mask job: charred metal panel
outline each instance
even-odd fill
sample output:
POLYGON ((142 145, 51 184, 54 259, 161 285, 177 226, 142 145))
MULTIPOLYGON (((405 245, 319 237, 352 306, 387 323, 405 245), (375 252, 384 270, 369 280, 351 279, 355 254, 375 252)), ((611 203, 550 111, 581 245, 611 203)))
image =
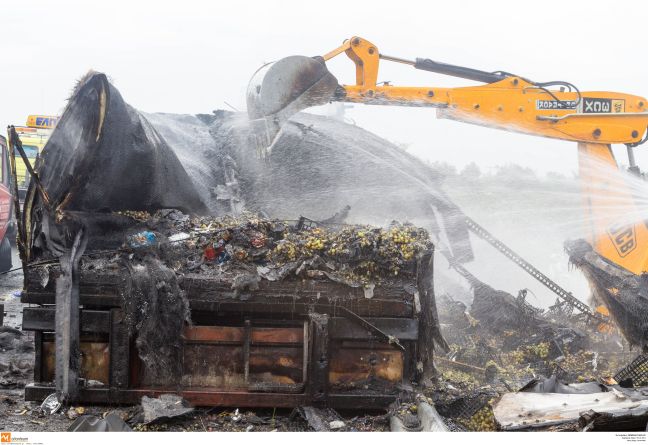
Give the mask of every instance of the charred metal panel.
POLYGON ((131 353, 130 355, 131 339, 124 318, 124 312, 120 309, 113 309, 110 313, 110 335, 109 339, 110 345, 110 383, 111 387, 124 389, 129 387, 130 361, 131 353))
MULTIPOLYGON (((414 341, 418 339, 418 324, 416 320, 405 318, 367 318, 366 320, 378 328, 383 332, 400 340, 410 340, 414 341)), ((365 339, 381 339, 381 337, 352 321, 348 319, 339 317, 334 317, 330 319, 331 333, 331 338, 340 339, 354 339, 358 340, 365 339)))

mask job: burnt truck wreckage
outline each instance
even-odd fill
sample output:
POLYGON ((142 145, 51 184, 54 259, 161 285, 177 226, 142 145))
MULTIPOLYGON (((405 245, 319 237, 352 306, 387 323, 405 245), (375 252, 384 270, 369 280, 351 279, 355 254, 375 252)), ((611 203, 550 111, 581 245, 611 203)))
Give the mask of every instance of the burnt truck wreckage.
MULTIPOLYGON (((566 382, 593 380, 621 365, 603 347, 614 339, 593 330, 597 315, 570 304, 571 295, 544 276, 462 213, 441 190, 442 177, 397 147, 361 129, 328 118, 301 114, 286 124, 271 150, 262 149, 246 115, 218 111, 208 115, 144 114, 127 105, 103 74, 90 73, 78 84, 38 163, 20 217, 18 245, 24 268, 23 329, 35 333, 34 383, 25 387, 25 399, 39 402, 55 392, 60 402, 88 404, 134 404, 147 397, 173 393, 195 406, 272 407, 390 408, 390 420, 396 430, 418 429, 411 417, 433 403, 451 427, 455 420, 468 429, 524 429, 529 426, 509 419, 531 409, 527 403, 536 396, 496 398, 529 386, 529 379, 548 374, 566 382), (485 239, 537 279, 548 280, 561 300, 546 312, 482 282, 461 265, 472 258, 468 230, 485 239), (449 266, 467 281, 472 299, 470 310, 449 295, 439 295, 439 312, 433 288, 434 239, 449 266)), ((643 344, 638 313, 626 315, 627 327, 619 327, 631 343, 643 344)), ((617 378, 632 376, 635 387, 646 382, 638 359, 617 378)), ((572 252, 571 259, 580 268, 601 267, 587 252, 572 252)), ((562 417, 572 427, 584 420, 569 412, 562 417)), ((626 410, 626 404, 609 404, 611 410, 626 410)), ((609 308, 617 322, 623 313, 609 308)), ((646 415, 639 413, 633 421, 641 423, 646 415)), ((611 392, 619 386, 609 379, 611 392)))
POLYGON ((79 82, 37 165, 38 178, 31 183, 20 218, 19 247, 25 270, 25 287, 20 301, 35 305, 24 309, 23 330, 35 331, 35 382, 24 389, 27 400, 42 400, 55 390, 63 402, 134 403, 142 397, 176 392, 195 405, 288 407, 321 403, 334 407, 385 407, 413 382, 431 377, 434 345, 448 347, 440 334, 432 283, 433 246, 425 230, 395 223, 388 229, 340 225, 346 215, 351 223, 383 222, 389 218, 413 221, 448 239, 458 259, 472 256, 460 211, 440 192, 435 172, 390 144, 358 128, 320 117, 299 115, 269 153, 254 153, 249 127, 240 115, 221 113, 202 116, 144 115, 128 105, 103 74, 91 73, 79 82), (316 220, 330 220, 320 225, 304 218, 288 224, 297 211, 316 220), (404 194, 402 188, 409 183, 418 187, 404 194))

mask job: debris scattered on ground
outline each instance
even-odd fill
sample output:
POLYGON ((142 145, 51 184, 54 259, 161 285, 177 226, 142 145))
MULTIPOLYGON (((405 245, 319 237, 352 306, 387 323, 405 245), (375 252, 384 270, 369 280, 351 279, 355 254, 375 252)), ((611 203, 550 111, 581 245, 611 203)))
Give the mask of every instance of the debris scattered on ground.
POLYGON ((434 407, 425 401, 421 400, 418 404, 417 413, 421 423, 422 431, 429 432, 445 432, 450 431, 434 407))
POLYGON ((45 415, 50 415, 56 413, 60 409, 61 405, 59 401, 56 392, 47 396, 40 406, 41 411, 45 415))
POLYGON ((9 388, 22 387, 33 378, 33 370, 34 352, 33 335, 8 326, 0 326, 0 388, 9 388))
POLYGON ((120 417, 113 413, 110 413, 103 418, 92 415, 83 415, 77 418, 71 426, 66 430, 69 432, 131 432, 132 430, 120 417))
POLYGON ((194 408, 188 405, 186 401, 180 396, 173 394, 163 394, 156 398, 152 398, 145 396, 142 397, 141 404, 143 415, 143 423, 147 424, 164 421, 172 418, 182 416, 192 412, 194 408))
MULTIPOLYGON (((621 347, 622 339, 613 331, 598 331, 597 326, 585 324, 582 318, 568 315, 557 321, 555 311, 544 311, 529 304, 521 295, 517 297, 491 288, 470 275, 474 299, 473 305, 468 306, 445 295, 437 296, 442 333, 450 344, 450 352, 444 357, 438 357, 435 361, 440 374, 435 387, 426 392, 433 400, 436 408, 451 428, 455 425, 471 431, 493 431, 500 428, 492 409, 504 395, 511 397, 521 391, 549 391, 557 393, 580 393, 598 388, 602 382, 615 382, 613 377, 634 355, 621 347)), ((539 425, 550 427, 540 421, 539 425)))
POLYGON ((343 421, 339 420, 339 415, 334 411, 330 409, 325 410, 309 406, 299 407, 296 411, 307 421, 310 428, 314 431, 321 432, 340 429, 346 427, 343 421), (332 418, 335 420, 328 420, 332 418))
POLYGON ((66 415, 70 420, 74 420, 78 418, 84 414, 85 412, 85 408, 83 407, 71 407, 67 410, 66 415))

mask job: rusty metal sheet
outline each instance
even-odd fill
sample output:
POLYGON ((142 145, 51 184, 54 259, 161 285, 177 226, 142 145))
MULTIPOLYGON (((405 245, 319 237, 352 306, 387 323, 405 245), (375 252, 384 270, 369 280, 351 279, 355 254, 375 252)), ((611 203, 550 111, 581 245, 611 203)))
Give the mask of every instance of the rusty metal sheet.
MULTIPOLYGON (((184 370, 181 385, 186 388, 212 388, 222 390, 247 388, 250 383, 272 383, 276 385, 292 385, 303 382, 303 352, 301 347, 262 347, 254 346, 250 348, 249 357, 249 373, 247 382, 245 374, 244 349, 242 345, 186 344, 184 352, 184 370)), ((141 383, 145 385, 156 385, 144 376, 141 383)))
MULTIPOLYGON (((184 348, 182 386, 188 388, 193 387, 227 389, 245 388, 246 384, 244 376, 243 349, 241 345, 186 344, 184 348)), ((141 382, 143 386, 156 385, 144 375, 141 382)))

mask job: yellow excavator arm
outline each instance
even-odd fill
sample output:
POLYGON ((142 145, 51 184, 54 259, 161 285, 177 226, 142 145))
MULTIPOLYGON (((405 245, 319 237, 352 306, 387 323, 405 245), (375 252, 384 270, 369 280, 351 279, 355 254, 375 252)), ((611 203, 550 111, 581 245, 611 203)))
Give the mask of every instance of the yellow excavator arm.
POLYGON ((326 61, 344 52, 354 62, 356 69, 356 84, 342 86, 344 93, 335 95, 334 100, 369 104, 415 106, 428 106, 438 108, 438 117, 540 136, 582 142, 606 144, 631 144, 640 142, 648 126, 647 100, 642 97, 620 93, 602 92, 552 91, 547 88, 553 85, 535 83, 521 77, 505 73, 492 73, 435 62, 428 59, 407 60, 380 54, 376 46, 363 38, 353 37, 337 48, 322 57, 326 61), (407 87, 377 84, 380 59, 411 65, 420 69, 486 82, 485 85, 455 88, 407 87))
POLYGON ((382 54, 374 44, 360 37, 353 37, 332 51, 320 57, 292 56, 262 68, 252 80, 248 89, 248 112, 252 120, 261 120, 270 134, 268 140, 276 136, 284 122, 293 114, 310 106, 336 101, 368 104, 435 107, 438 117, 526 134, 577 142, 579 153, 579 170, 585 207, 589 215, 588 240, 596 252, 613 263, 635 274, 648 273, 648 230, 642 221, 636 222, 610 209, 623 209, 626 214, 634 214, 634 197, 612 154, 610 144, 623 144, 627 145, 631 169, 635 168, 632 148, 646 141, 648 124, 648 102, 645 98, 628 94, 602 91, 580 92, 574 85, 562 81, 539 83, 505 72, 489 72, 422 59, 408 60, 382 54), (450 88, 395 86, 378 82, 380 60, 406 64, 424 70, 480 82, 477 86, 450 88), (325 62, 344 53, 355 63, 356 81, 355 85, 339 85, 336 78, 326 69, 325 62))

